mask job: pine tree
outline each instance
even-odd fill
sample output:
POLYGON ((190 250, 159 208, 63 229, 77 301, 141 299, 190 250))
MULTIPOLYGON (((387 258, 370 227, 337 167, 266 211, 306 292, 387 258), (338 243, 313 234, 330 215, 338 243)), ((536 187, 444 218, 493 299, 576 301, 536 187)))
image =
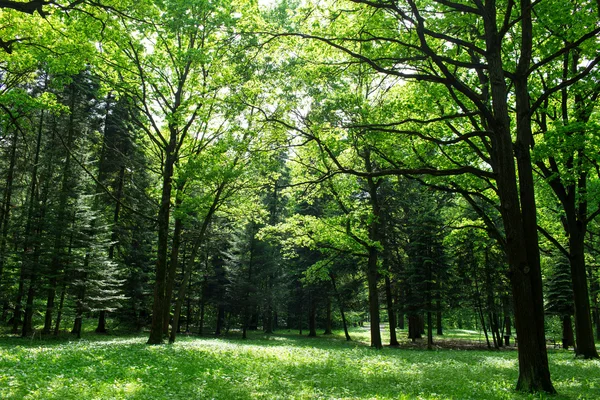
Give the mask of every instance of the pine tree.
POLYGON ((561 319, 562 327, 562 347, 567 350, 569 346, 574 346, 574 334, 572 326, 571 317, 574 313, 573 295, 572 282, 570 272, 570 265, 568 259, 561 255, 556 257, 557 261, 554 265, 553 272, 550 279, 547 284, 546 312, 551 315, 556 315, 561 319))

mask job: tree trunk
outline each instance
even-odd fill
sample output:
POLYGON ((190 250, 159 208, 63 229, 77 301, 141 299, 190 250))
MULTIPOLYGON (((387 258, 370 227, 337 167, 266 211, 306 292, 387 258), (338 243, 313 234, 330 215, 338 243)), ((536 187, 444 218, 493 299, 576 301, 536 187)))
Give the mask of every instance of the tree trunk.
POLYGON ((597 359, 599 356, 595 346, 593 329, 586 272, 585 260, 584 241, 585 229, 580 221, 568 224, 570 232, 569 240, 571 275, 573 286, 573 295, 575 312, 576 354, 586 359, 597 359))
POLYGON ((105 310, 101 310, 99 314, 98 320, 98 324, 95 330, 96 333, 103 333, 101 334, 107 333, 106 322, 106 317, 107 311, 105 310))
MULTIPOLYGON (((185 297, 189 282, 191 282, 191 276, 198 251, 203 242, 210 223, 221 199, 221 196, 228 181, 225 180, 219 185, 212 203, 205 217, 197 237, 192 248, 184 273, 184 277, 178 293, 173 319, 173 323, 170 334, 169 339, 170 344, 174 343, 176 338, 176 334, 179 329, 179 323, 182 304, 185 297)), ((207 280, 205 276, 202 287, 200 310, 200 321, 199 334, 202 335, 204 322, 205 300, 207 285, 207 280)), ((221 320, 221 315, 219 315, 219 319, 217 322, 217 335, 221 334, 219 323, 221 320)), ((188 306, 188 315, 189 313, 189 304, 188 306)), ((219 308, 219 314, 222 311, 219 308)), ((224 314, 224 306, 223 311, 224 314)))
POLYGON ((63 309, 65 296, 66 292, 66 283, 63 282, 63 283, 60 296, 59 304, 56 321, 54 332, 54 336, 58 336, 60 331, 60 327, 62 320, 63 309))
POLYGON ((422 338, 421 333, 421 323, 419 315, 412 313, 408 315, 408 338, 412 340, 413 343, 417 340, 415 339, 420 339, 422 338))
MULTIPOLYGON (((54 333, 55 336, 58 336, 60 329, 60 325, 62 321, 63 308, 66 291, 67 284, 66 283, 66 278, 67 277, 63 276, 62 283, 61 288, 62 286, 60 297, 59 304, 56 321, 54 333)), ((72 229, 69 240, 69 251, 68 249, 69 260, 72 253, 73 245, 73 241, 74 235, 72 229)), ((74 214, 73 223, 76 216, 74 214)))
MULTIPOLYGON (((190 296, 187 296, 186 313, 186 328, 185 333, 188 334, 191 332, 190 329, 190 323, 192 315, 192 311, 191 300, 190 296)), ((190 292, 191 286, 191 281, 188 285, 188 292, 190 292)))
MULTIPOLYGON (((221 336, 225 321, 225 308, 224 304, 220 303, 217 306, 217 317, 215 333, 216 336, 221 336)), ((171 329, 175 329, 174 325, 171 329)))
POLYGON ((82 283, 78 289, 76 304, 76 315, 73 328, 71 332, 73 334, 75 334, 78 339, 81 338, 82 329, 83 315, 85 308, 85 304, 84 306, 86 287, 85 282, 87 273, 83 271, 82 276, 82 283))
POLYGON ((492 348, 490 343, 487 329, 483 312, 480 304, 479 303, 478 308, 479 316, 482 329, 484 333, 488 349, 492 348))
POLYGON ((532 44, 532 17, 530 0, 520 0, 520 11, 521 43, 519 63, 513 80, 514 84, 517 114, 517 141, 513 144, 507 100, 508 94, 500 44, 503 39, 498 29, 496 4, 493 0, 484 5, 487 16, 484 20, 486 50, 492 107, 491 114, 485 116, 491 130, 492 166, 495 174, 506 240, 505 245, 510 271, 510 278, 515 310, 515 322, 519 340, 519 376, 516 389, 524 391, 541 391, 555 393, 550 377, 545 339, 541 270, 539 258, 535 201, 530 151, 532 143, 530 103, 528 81, 532 44), (513 155, 517 158, 518 176, 513 155))
MULTIPOLYGON (((431 350, 433 345, 432 306, 432 293, 433 279, 432 262, 426 262, 426 282, 425 286, 426 292, 426 307, 427 329, 427 349, 431 350)), ((431 259, 433 254, 433 249, 428 246, 427 249, 427 258, 431 259)))
POLYGON ((492 314, 492 318, 494 322, 494 333, 496 337, 496 340, 498 344, 498 347, 503 347, 503 341, 501 335, 501 329, 499 321, 499 317, 497 313, 493 312, 492 314))
POLYGON ((432 313, 431 311, 427 311, 427 349, 431 351, 433 344, 433 328, 432 313))
POLYGON ((374 247, 370 247, 369 252, 367 277, 368 283, 368 294, 370 323, 371 346, 377 349, 381 349, 383 347, 381 338, 380 327, 379 302, 378 283, 378 262, 377 249, 374 247))
MULTIPOLYGON (((378 289, 379 274, 378 271, 378 251, 377 247, 371 245, 367 247, 368 253, 367 273, 368 291, 369 310, 370 320, 371 346, 377 349, 383 348, 380 329, 379 296, 378 289)), ((381 229, 382 220, 381 209, 377 192, 379 185, 370 175, 367 179, 370 206, 374 217, 369 225, 369 239, 374 242, 380 242, 382 234, 381 229)), ((373 168, 370 156, 370 150, 366 149, 364 157, 365 168, 370 174, 373 168)))
POLYGON ((504 342, 507 347, 510 345, 510 339, 512 334, 511 329, 510 306, 508 297, 503 296, 502 301, 503 306, 504 322, 504 342))
POLYGON ((391 283, 390 279, 388 275, 385 275, 385 282, 386 296, 389 325, 390 337, 390 346, 400 346, 397 340, 396 329, 396 319, 395 308, 393 303, 393 299, 391 283))
POLYGON ((497 329, 497 327, 494 320, 494 316, 492 312, 488 312, 488 318, 491 336, 492 336, 494 347, 495 349, 499 349, 500 345, 497 334, 496 335, 497 329))
POLYGON ((17 334, 19 330, 19 325, 21 322, 22 301, 24 294, 25 288, 24 290, 25 276, 25 269, 22 265, 19 276, 19 280, 16 299, 15 300, 15 306, 12 319, 13 319, 12 334, 17 334))
POLYGON ((77 338, 81 338, 82 328, 83 316, 85 309, 85 301, 87 281, 88 270, 90 254, 86 253, 84 261, 83 270, 77 274, 79 279, 79 284, 77 292, 76 307, 76 315, 73 328, 71 332, 72 334, 76 334, 77 338))
MULTIPOLYGON (((183 220, 178 216, 175 220, 174 230, 172 236, 171 252, 168 267, 166 279, 166 284, 163 315, 163 334, 168 334, 172 297, 174 288, 175 278, 179 261, 179 252, 181 244, 181 237, 183 230, 183 220)), ((183 191, 185 184, 185 180, 181 180, 177 186, 176 192, 175 210, 181 206, 183 199, 183 191)))
POLYGON ((443 334, 442 315, 441 306, 441 302, 439 298, 436 301, 436 321, 437 335, 442 336, 443 334))
POLYGON ((166 154, 163 173, 162 191, 161 202, 158 214, 158 242, 156 270, 153 307, 152 310, 152 321, 150 335, 147 344, 163 344, 164 309, 166 306, 165 301, 167 266, 169 224, 171 195, 172 189, 172 179, 174 171, 174 167, 177 157, 175 153, 176 148, 177 134, 176 130, 172 127, 171 131, 169 144, 166 149, 166 154))
MULTIPOLYGON (((29 189, 29 203, 24 235, 25 241, 23 248, 23 261, 21 269, 14 314, 13 333, 17 333, 21 317, 22 305, 22 299, 25 293, 25 280, 28 276, 30 285, 26 296, 30 298, 30 292, 35 290, 32 286, 31 278, 35 281, 37 265, 37 261, 31 262, 30 258, 37 258, 36 253, 37 243, 33 247, 34 256, 31 255, 31 241, 32 225, 38 199, 38 191, 37 187, 38 179, 38 169, 42 140, 44 121, 44 112, 42 111, 40 115, 40 119, 38 127, 35 155, 31 177, 31 185, 29 189), (27 265, 29 271, 25 266, 27 265)), ((23 330, 24 336, 28 335, 31 329, 30 325, 23 330)), ((31 317, 27 316, 22 323, 26 320, 31 321, 31 317)), ((50 159, 50 165, 52 165, 52 159, 50 159)), ((34 302, 32 297, 31 302, 34 302)), ((40 217, 40 224, 42 219, 40 217)))
POLYGON ((187 266, 182 283, 181 283, 177 297, 176 303, 173 316, 173 325, 171 329, 169 340, 170 344, 174 343, 176 338, 176 328, 179 324, 180 315, 182 306, 190 280, 191 280, 192 265, 196 255, 196 251, 193 250, 192 253, 191 262, 187 266))
POLYGON ((567 349, 571 346, 575 346, 573 327, 572 329, 571 315, 564 315, 562 318, 562 348, 567 349))
POLYGON ((331 272, 329 275, 330 277, 333 289, 338 301, 338 305, 339 307, 342 320, 345 337, 347 341, 351 341, 351 338, 348 331, 347 321, 345 316, 345 312, 342 299, 340 294, 337 289, 336 280, 335 282, 335 277, 331 272))
MULTIPOLYGON (((16 160, 18 137, 18 132, 15 131, 12 142, 10 162, 6 179, 5 193, 4 197, 2 215, 0 222, 0 229, 2 233, 2 236, 0 240, 0 290, 2 290, 3 276, 6 254, 5 255, 8 238, 8 231, 10 219, 10 212, 12 208, 12 193, 16 160)), ((42 122, 43 120, 43 110, 42 112, 42 122)))
MULTIPOLYGON (((16 334, 18 331, 18 326, 21 319, 22 299, 25 289, 25 279, 27 274, 24 265, 27 264, 28 253, 30 250, 31 232, 33 216, 37 199, 38 199, 37 193, 38 169, 42 140, 45 113, 42 109, 40 116, 38 127, 34 160, 31 176, 31 185, 29 191, 29 203, 26 222, 24 235, 25 239, 25 243, 23 247, 23 262, 21 266, 15 309, 13 317, 13 326, 12 333, 16 334)), ((30 277, 33 271, 29 271, 30 277)), ((47 85, 47 76, 46 83, 47 85)))
POLYGON ((405 328, 405 317, 403 312, 399 311, 398 316, 398 329, 404 330, 405 328))

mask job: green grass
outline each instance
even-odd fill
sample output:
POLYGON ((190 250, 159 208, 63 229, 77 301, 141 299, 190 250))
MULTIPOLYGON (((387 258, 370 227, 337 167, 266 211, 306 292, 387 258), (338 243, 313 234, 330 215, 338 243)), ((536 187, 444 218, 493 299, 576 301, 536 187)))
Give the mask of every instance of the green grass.
MULTIPOLYGON (((376 352, 365 345, 363 329, 351 332, 359 340, 347 343, 339 333, 332 337, 312 339, 291 334, 266 336, 256 334, 244 341, 233 336, 225 339, 181 337, 174 346, 145 346, 146 337, 118 337, 89 335, 87 339, 76 341, 67 338, 52 340, 6 337, 0 338, 0 398, 6 399, 528 399, 544 397, 515 393, 513 389, 517 378, 517 351, 441 350, 430 351, 388 348, 376 352)), ((554 384, 560 394, 553 399, 600 399, 600 362, 576 360, 570 351, 550 351, 551 370, 554 384)))

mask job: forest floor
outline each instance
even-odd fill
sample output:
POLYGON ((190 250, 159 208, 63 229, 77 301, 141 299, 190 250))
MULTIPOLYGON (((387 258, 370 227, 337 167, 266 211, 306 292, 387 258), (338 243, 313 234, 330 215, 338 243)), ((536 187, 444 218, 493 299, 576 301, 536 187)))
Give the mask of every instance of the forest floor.
MULTIPOLYGON (((285 331, 272 335, 253 333, 243 341, 235 331, 222 338, 181 335, 174 345, 150 346, 145 344, 147 336, 119 336, 86 334, 84 339, 77 340, 67 335, 57 338, 19 338, 7 335, 0 336, 0 399, 309 399, 539 399, 545 396, 516 393, 513 389, 517 378, 517 352, 488 350, 480 348, 464 351, 461 347, 447 348, 439 344, 431 351, 415 348, 403 339, 401 348, 386 347, 379 351, 369 348, 367 328, 355 328, 351 332, 354 341, 346 342, 342 332, 312 338, 285 331)), ((575 359, 572 351, 549 349, 549 355, 552 378, 559 395, 551 399, 600 399, 600 362, 575 359)), ((481 343, 476 331, 452 331, 447 334, 450 339, 435 337, 437 343, 445 341, 481 343)))

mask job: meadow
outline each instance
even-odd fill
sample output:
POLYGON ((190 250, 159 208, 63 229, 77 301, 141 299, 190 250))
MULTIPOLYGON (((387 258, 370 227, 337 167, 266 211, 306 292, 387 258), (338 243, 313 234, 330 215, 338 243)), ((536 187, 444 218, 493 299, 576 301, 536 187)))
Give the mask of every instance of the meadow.
MULTIPOLYGON (((287 332, 267 336, 256 332, 244 341, 235 333, 222 338, 183 336, 173 345, 146 346, 147 336, 106 336, 88 334, 84 339, 76 340, 67 335, 56 339, 18 338, 5 335, 0 338, 0 399, 304 399, 539 399, 545 395, 516 393, 513 389, 517 378, 517 353, 514 348, 498 351, 482 349, 462 350, 437 347, 430 351, 414 348, 406 341, 401 348, 370 349, 367 342, 368 332, 357 328, 351 332, 354 340, 347 343, 339 331, 333 335, 310 338, 287 332)), ((571 351, 549 349, 552 379, 559 394, 552 399, 600 399, 600 362, 575 359, 571 351)), ((482 343, 476 332, 456 331, 448 335, 451 339, 472 340, 475 345, 482 343)))

